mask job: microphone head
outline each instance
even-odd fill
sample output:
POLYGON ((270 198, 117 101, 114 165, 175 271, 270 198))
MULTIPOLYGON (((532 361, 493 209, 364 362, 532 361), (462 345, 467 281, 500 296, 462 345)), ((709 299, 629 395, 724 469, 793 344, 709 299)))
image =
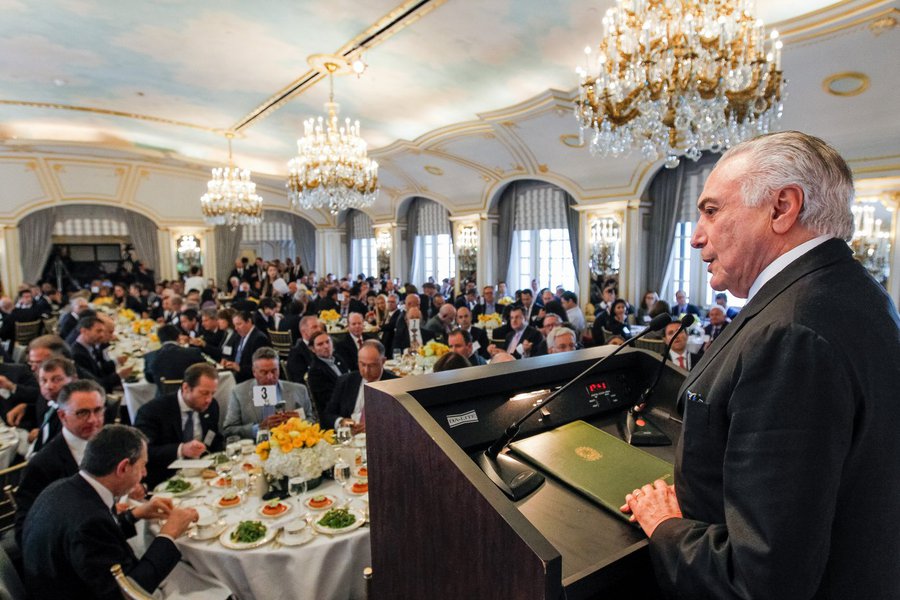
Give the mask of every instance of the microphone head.
POLYGON ((681 319, 682 327, 686 328, 691 326, 697 318, 692 314, 688 313, 681 319))
POLYGON ((667 325, 673 321, 672 316, 668 313, 661 313, 655 317, 651 320, 648 326, 648 331, 657 331, 663 329, 667 325))

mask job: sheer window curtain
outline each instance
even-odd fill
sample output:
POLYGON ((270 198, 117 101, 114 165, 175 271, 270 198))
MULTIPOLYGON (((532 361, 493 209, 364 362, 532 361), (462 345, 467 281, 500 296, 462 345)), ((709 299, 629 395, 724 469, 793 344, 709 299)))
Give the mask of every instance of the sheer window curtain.
POLYGON ((237 226, 233 231, 229 226, 223 225, 219 225, 214 228, 215 238, 216 242, 215 246, 216 268, 216 280, 219 286, 224 289, 229 274, 234 267, 234 262, 238 257, 243 236, 243 226, 237 226))
POLYGON ((145 216, 133 211, 122 209, 121 213, 129 232, 138 259, 150 269, 154 270, 158 268, 160 256, 159 252, 158 229, 155 223, 145 216))
POLYGON ((51 252, 53 230, 57 219, 57 209, 49 208, 32 213, 21 220, 18 226, 20 240, 21 264, 23 277, 26 282, 36 283, 42 274, 43 267, 51 252))
POLYGON ((406 235, 407 255, 410 261, 407 271, 410 283, 415 283, 419 281, 413 277, 415 276, 414 270, 417 263, 416 240, 418 235, 419 225, 419 204, 425 199, 417 198, 413 198, 410 202, 407 211, 407 230, 406 235))
MULTIPOLYGON (((413 249, 414 257, 410 274, 411 282, 418 286, 425 282, 427 273, 432 265, 426 265, 425 261, 427 257, 424 248, 426 236, 440 236, 445 235, 450 237, 451 231, 448 211, 438 203, 419 197, 416 208, 417 215, 413 249)), ((435 273, 436 278, 453 276, 455 273, 435 273)), ((438 250, 435 245, 432 255, 432 261, 437 262, 438 250)), ((452 240, 451 238, 449 252, 453 254, 452 240)), ((456 264, 451 260, 451 268, 456 264)))
POLYGON ((371 273, 371 264, 366 264, 360 248, 360 241, 369 239, 374 237, 371 218, 366 214, 361 211, 355 210, 351 210, 348 215, 348 253, 351 274, 355 275, 362 273, 368 276, 370 275, 374 276, 378 273, 371 273))

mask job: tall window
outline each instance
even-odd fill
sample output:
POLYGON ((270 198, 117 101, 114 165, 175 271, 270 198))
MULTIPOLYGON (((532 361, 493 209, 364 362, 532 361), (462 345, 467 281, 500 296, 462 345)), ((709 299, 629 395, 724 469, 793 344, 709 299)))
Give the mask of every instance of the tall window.
POLYGON ((410 281, 418 286, 432 276, 437 283, 445 278, 456 277, 456 260, 452 240, 448 211, 436 202, 425 200, 419 202, 416 208, 418 213, 410 281))
POLYGON ((536 279, 540 288, 562 285, 565 289, 578 292, 574 260, 572 254, 566 212, 567 208, 563 190, 550 185, 541 185, 528 188, 516 197, 515 223, 508 277, 510 290, 530 288, 532 279, 536 279))
POLYGON ((348 225, 350 240, 350 255, 349 259, 350 271, 354 276, 360 273, 370 276, 378 276, 377 257, 374 234, 371 220, 367 214, 357 210, 351 210, 347 217, 349 221, 348 225))
POLYGON ((672 277, 671 281, 673 296, 675 291, 682 290, 690 291, 691 271, 691 259, 692 249, 690 245, 693 225, 691 221, 683 221, 676 224, 676 232, 674 242, 672 262, 672 277))

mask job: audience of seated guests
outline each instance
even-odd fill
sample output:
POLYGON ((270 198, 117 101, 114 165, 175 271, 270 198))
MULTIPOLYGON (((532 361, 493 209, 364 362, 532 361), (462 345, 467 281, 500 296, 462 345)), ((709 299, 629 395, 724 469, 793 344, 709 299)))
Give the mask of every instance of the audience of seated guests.
POLYGON ((48 399, 52 396, 55 401, 52 407, 62 435, 55 435, 28 461, 15 494, 16 503, 15 532, 17 540, 21 546, 21 536, 26 516, 38 495, 53 482, 76 474, 87 444, 104 426, 105 392, 96 382, 89 380, 73 382, 74 378, 66 373, 67 367, 62 363, 68 363, 74 373, 74 366, 67 358, 50 358, 42 366, 42 393, 48 399))
POLYGON ((396 378, 392 373, 384 370, 385 354, 384 346, 376 340, 367 340, 358 353, 357 370, 341 375, 336 381, 331 395, 323 412, 321 420, 323 427, 350 427, 354 435, 365 432, 365 410, 364 383, 387 380, 396 378))
POLYGON ((219 432, 219 407, 214 398, 218 382, 217 370, 208 363, 194 364, 185 371, 180 389, 175 392, 153 399, 138 410, 134 425, 147 436, 149 460, 147 467, 147 483, 151 488, 176 473, 167 467, 178 458, 199 458, 203 453, 223 450, 223 437, 219 432))
POLYGON ((234 332, 226 343, 231 352, 227 354, 223 351, 223 358, 222 363, 224 367, 234 372, 236 381, 240 383, 252 378, 252 355, 258 348, 271 345, 267 335, 255 327, 251 314, 247 311, 236 311, 232 318, 234 332))
POLYGON ((110 570, 115 563, 121 565, 126 575, 145 590, 154 591, 178 565, 181 555, 173 540, 181 536, 198 516, 194 508, 175 508, 171 500, 159 497, 114 516, 110 512, 115 498, 127 495, 143 477, 148 455, 145 438, 140 432, 128 426, 112 425, 104 428, 87 443, 78 473, 53 483, 37 497, 24 523, 22 538, 23 561, 25 568, 24 580, 29 596, 35 600, 48 600, 62 597, 110 600, 121 598, 122 593, 110 570), (166 520, 142 557, 137 559, 126 538, 136 535, 135 522, 140 519, 166 520))
POLYGON ((332 395, 338 378, 349 371, 349 367, 344 363, 340 356, 334 354, 333 342, 330 336, 322 330, 312 334, 311 341, 314 357, 307 372, 308 386, 318 415, 324 415, 327 404, 332 395))
POLYGON ((277 352, 273 348, 263 347, 255 351, 252 357, 252 368, 253 378, 238 385, 232 391, 223 426, 224 436, 239 436, 246 439, 255 440, 260 429, 270 429, 283 423, 294 416, 314 423, 318 420, 305 385, 281 380, 279 358, 277 352), (254 390, 262 386, 275 386, 275 394, 271 397, 263 398, 261 404, 255 400, 255 395, 269 394, 267 390, 254 390))

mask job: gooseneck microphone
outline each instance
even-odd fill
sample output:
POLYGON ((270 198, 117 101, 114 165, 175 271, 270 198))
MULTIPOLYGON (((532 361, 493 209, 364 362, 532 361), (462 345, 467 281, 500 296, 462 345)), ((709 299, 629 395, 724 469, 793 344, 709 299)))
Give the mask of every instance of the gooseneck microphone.
POLYGON ((642 415, 647 409, 647 399, 655 389, 661 377, 675 339, 685 330, 693 324, 696 319, 694 315, 688 313, 681 320, 679 328, 671 338, 664 351, 653 381, 641 394, 635 404, 626 412, 623 430, 623 436, 626 442, 636 446, 667 445, 672 442, 665 433, 649 421, 642 415))
POLYGON ((535 413, 546 406, 570 387, 588 375, 604 362, 614 356, 625 347, 651 332, 661 330, 673 320, 667 312, 654 317, 644 331, 630 338, 607 355, 592 363, 589 367, 551 394, 542 402, 538 403, 506 429, 504 433, 483 452, 478 457, 478 465, 498 488, 514 501, 523 498, 532 492, 543 482, 544 478, 541 474, 512 457, 501 453, 517 435, 523 423, 535 413))

